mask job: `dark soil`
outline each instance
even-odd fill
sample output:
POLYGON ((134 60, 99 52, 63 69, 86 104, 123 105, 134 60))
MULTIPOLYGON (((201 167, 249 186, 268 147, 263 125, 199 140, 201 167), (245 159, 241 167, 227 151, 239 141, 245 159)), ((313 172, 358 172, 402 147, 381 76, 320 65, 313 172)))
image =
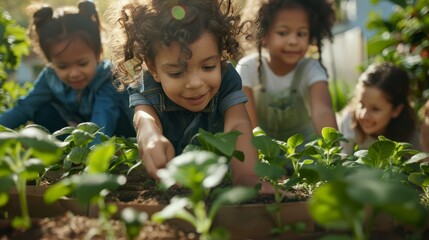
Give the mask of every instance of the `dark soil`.
MULTIPOLYGON (((64 214, 66 215, 53 218, 46 218, 33 221, 32 228, 26 231, 15 230, 10 226, 3 226, 0 228, 1 232, 0 237, 1 240, 9 239, 26 240, 40 239, 47 240, 54 240, 59 239, 64 240, 87 239, 109 239, 107 233, 103 229, 98 219, 81 216, 77 216, 70 213, 64 214)), ((170 224, 156 224, 151 222, 147 222, 140 231, 140 233, 136 239, 197 239, 197 235, 194 233, 186 233, 175 226, 170 224)), ((111 239, 123 240, 127 239, 125 228, 119 220, 112 220, 109 222, 111 230, 114 234, 111 239)))
MULTIPOLYGON (((98 219, 84 216, 73 215, 71 212, 64 215, 53 218, 34 219, 31 230, 23 231, 15 230, 10 226, 10 222, 0 218, 0 222, 4 222, 0 227, 0 240, 7 239, 60 239, 64 240, 79 239, 108 239, 108 235, 103 229, 98 219), (90 238, 89 234, 93 234, 90 238)), ((173 187, 167 190, 161 190, 155 181, 146 177, 141 173, 128 176, 126 184, 110 194, 106 198, 107 202, 125 203, 151 205, 167 205, 172 197, 178 195, 189 195, 189 190, 178 187, 173 187)), ((147 221, 136 239, 198 239, 198 235, 194 232, 190 231, 186 232, 174 224, 169 223, 159 224, 147 221)), ((114 219, 110 221, 110 228, 115 234, 114 239, 127 239, 125 228, 119 220, 114 219)), ((248 203, 273 203, 273 196, 269 195, 262 195, 248 203)), ((306 199, 305 194, 299 194, 300 196, 295 199, 288 199, 295 201, 298 199, 306 199)))

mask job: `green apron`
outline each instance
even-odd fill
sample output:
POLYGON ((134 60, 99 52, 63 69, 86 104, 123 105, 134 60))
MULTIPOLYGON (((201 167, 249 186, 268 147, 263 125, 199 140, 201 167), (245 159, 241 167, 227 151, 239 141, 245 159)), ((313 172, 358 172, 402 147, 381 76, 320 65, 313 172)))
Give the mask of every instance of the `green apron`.
POLYGON ((301 64, 299 64, 296 70, 292 81, 291 86, 288 90, 271 93, 268 93, 265 88, 265 75, 262 67, 261 79, 259 85, 253 88, 253 93, 258 117, 259 127, 266 132, 267 135, 277 140, 286 141, 291 136, 298 133, 303 135, 307 143, 310 139, 315 136, 315 132, 305 104, 303 96, 301 96, 299 89, 300 82, 305 67, 310 60, 308 59, 303 59, 301 64))

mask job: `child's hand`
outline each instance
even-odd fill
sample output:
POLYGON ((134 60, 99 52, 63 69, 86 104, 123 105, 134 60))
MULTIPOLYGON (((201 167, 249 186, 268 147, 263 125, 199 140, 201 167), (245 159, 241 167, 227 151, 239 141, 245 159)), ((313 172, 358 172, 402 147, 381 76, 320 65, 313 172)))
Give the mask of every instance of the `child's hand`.
POLYGON ((167 138, 161 134, 154 134, 144 140, 138 143, 140 151, 140 155, 143 161, 145 169, 150 176, 155 179, 159 180, 157 173, 158 169, 166 167, 167 162, 171 160, 175 155, 175 151, 173 146, 167 138))

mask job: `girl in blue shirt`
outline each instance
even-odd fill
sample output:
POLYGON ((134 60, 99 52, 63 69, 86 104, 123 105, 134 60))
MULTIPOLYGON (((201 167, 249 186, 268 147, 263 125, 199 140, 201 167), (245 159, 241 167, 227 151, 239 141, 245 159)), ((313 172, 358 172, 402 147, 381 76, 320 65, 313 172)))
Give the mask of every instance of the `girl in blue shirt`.
POLYGON ((48 65, 42 70, 37 79, 34 86, 27 95, 17 101, 16 106, 0 115, 0 124, 10 128, 15 128, 30 121, 43 126, 52 132, 67 126, 74 126, 82 122, 92 122, 101 127, 103 132, 109 136, 116 135, 127 137, 134 136, 135 132, 132 125, 132 111, 128 106, 128 95, 117 91, 113 83, 113 77, 109 61, 101 60, 102 48, 100 33, 100 23, 94 3, 87 1, 79 3, 78 8, 68 7, 59 8, 54 12, 52 8, 46 5, 41 7, 34 13, 30 33, 35 52, 47 61, 48 65))

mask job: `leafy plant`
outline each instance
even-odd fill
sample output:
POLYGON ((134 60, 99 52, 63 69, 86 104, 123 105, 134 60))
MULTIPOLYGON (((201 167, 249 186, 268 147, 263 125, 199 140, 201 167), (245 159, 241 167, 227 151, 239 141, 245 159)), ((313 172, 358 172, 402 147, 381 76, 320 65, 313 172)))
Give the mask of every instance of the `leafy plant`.
POLYGON ((314 220, 321 225, 328 228, 339 230, 344 230, 348 229, 352 230, 353 235, 353 239, 360 240, 369 239, 375 216, 381 213, 389 215, 398 221, 406 223, 416 227, 425 227, 427 219, 427 211, 419 202, 418 192, 409 185, 401 183, 402 176, 396 176, 401 173, 389 174, 391 175, 384 174, 382 170, 378 169, 361 166, 357 167, 345 167, 339 166, 335 168, 329 168, 318 164, 317 171, 326 182, 315 191, 312 197, 309 201, 309 210, 314 220))
POLYGON ((52 136, 60 138, 65 136, 64 143, 64 153, 66 154, 62 162, 62 166, 56 166, 64 171, 63 177, 83 172, 88 164, 87 160, 90 153, 95 146, 108 142, 108 141, 114 143, 114 153, 108 155, 112 157, 104 163, 108 165, 107 171, 113 173, 122 174, 139 161, 138 150, 134 139, 127 139, 115 136, 110 138, 101 131, 102 128, 91 122, 84 122, 75 127, 70 126, 61 129, 53 133, 52 136))
POLYGON ((128 208, 124 208, 121 212, 121 219, 124 224, 126 229, 127 235, 130 239, 135 239, 139 234, 141 229, 144 224, 148 219, 148 214, 145 212, 140 212, 135 209, 131 207, 126 207, 128 208))
POLYGON ((424 153, 420 154, 418 150, 413 149, 411 144, 404 142, 398 142, 390 140, 380 135, 379 138, 375 143, 371 144, 368 150, 358 150, 354 155, 358 158, 357 162, 365 164, 374 168, 385 169, 391 168, 395 168, 399 170, 405 170, 407 165, 422 160, 429 155, 424 153))
POLYGON ((32 126, 24 128, 18 132, 5 128, 1 126, 0 137, 0 178, 3 186, 0 189, 0 207, 8 202, 8 194, 11 186, 15 185, 18 193, 21 209, 21 216, 14 219, 12 225, 16 228, 28 229, 31 225, 27 202, 26 191, 27 182, 30 180, 38 179, 48 168, 60 160, 62 152, 61 147, 59 142, 52 138, 45 132, 36 127, 32 126))
POLYGON ((16 69, 21 61, 23 56, 29 54, 29 50, 30 42, 25 29, 17 24, 11 17, 8 12, 0 8, 0 113, 14 105, 18 97, 25 95, 28 91, 29 85, 22 87, 12 81, 6 81, 8 76, 7 71, 16 69))
POLYGON ((229 238, 227 232, 221 229, 211 229, 213 220, 221 206, 227 204, 240 203, 254 197, 257 193, 255 189, 240 187, 227 188, 217 193, 209 208, 205 202, 211 190, 220 184, 228 170, 227 158, 208 151, 201 150, 199 151, 189 151, 174 158, 167 164, 166 168, 158 170, 158 175, 164 188, 168 188, 174 185, 178 185, 187 188, 191 190, 191 196, 177 196, 172 199, 169 205, 159 212, 151 216, 152 221, 161 223, 168 219, 177 218, 188 222, 194 226, 197 233, 201 234, 200 239, 225 239, 229 238))
MULTIPOLYGON (((115 235, 109 223, 110 218, 118 210, 114 204, 106 204, 105 197, 109 192, 116 189, 120 186, 125 184, 126 178, 121 175, 112 175, 108 173, 109 161, 112 157, 115 151, 115 146, 113 142, 105 142, 94 147, 87 157, 87 166, 82 174, 75 174, 66 178, 50 186, 44 194, 44 199, 46 203, 52 203, 65 196, 71 196, 75 198, 83 205, 95 204, 99 210, 99 220, 109 239, 114 239, 115 235)), ((88 232, 88 239, 93 238, 90 235, 98 233, 99 229, 94 229, 88 232)))
POLYGON ((289 190, 294 186, 301 182, 302 183, 304 179, 311 184, 316 184, 319 180, 314 177, 314 172, 306 170, 303 174, 302 169, 306 166, 313 165, 315 160, 319 163, 330 166, 339 161, 344 157, 341 153, 341 148, 338 143, 344 140, 341 133, 332 128, 324 128, 322 131, 322 136, 310 143, 306 144, 304 148, 301 147, 304 142, 304 137, 299 134, 294 135, 288 138, 286 142, 275 140, 265 135, 264 131, 258 130, 254 131, 254 137, 252 141, 253 145, 258 149, 259 153, 260 162, 256 165, 255 170, 258 176, 267 180, 275 188, 274 198, 275 202, 271 205, 267 205, 267 210, 275 215, 276 222, 276 226, 272 231, 273 234, 280 234, 286 231, 290 230, 290 226, 283 226, 280 219, 280 206, 285 196, 283 190, 289 190), (291 163, 294 171, 292 175, 285 180, 284 179, 287 174, 286 165, 289 161, 291 163))
MULTIPOLYGON (((427 37, 429 33, 429 17, 428 10, 429 0, 415 0, 411 1, 403 0, 387 0, 395 5, 394 10, 387 19, 383 19, 381 15, 373 12, 369 14, 369 19, 367 23, 367 28, 376 32, 369 40, 367 44, 367 51, 371 61, 369 62, 380 61, 387 61, 392 62, 404 69, 406 69, 411 76, 412 99, 416 104, 418 110, 429 96, 429 41, 427 37)), ((372 3, 377 4, 379 0, 372 0, 372 3)))

